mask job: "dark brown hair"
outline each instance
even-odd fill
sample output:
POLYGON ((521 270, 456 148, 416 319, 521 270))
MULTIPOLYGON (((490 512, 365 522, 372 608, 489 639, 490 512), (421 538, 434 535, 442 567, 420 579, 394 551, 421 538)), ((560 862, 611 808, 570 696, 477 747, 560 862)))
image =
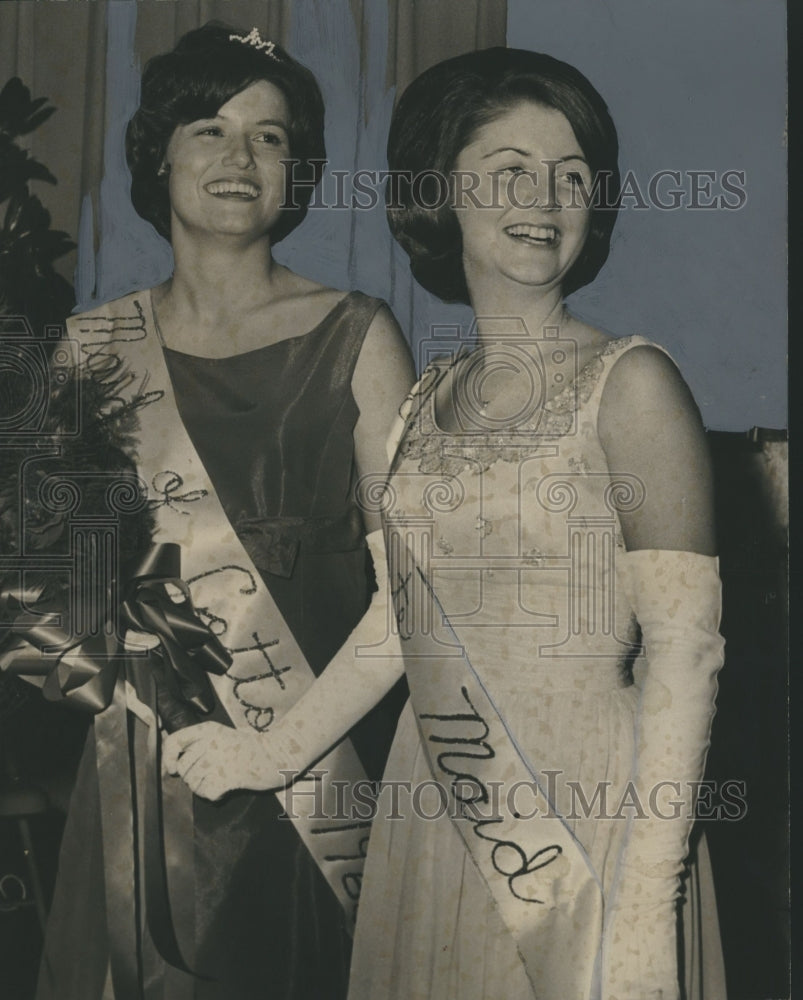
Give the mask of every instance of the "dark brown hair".
POLYGON ((164 237, 170 239, 170 207, 167 177, 159 174, 167 146, 177 126, 214 116, 227 101, 255 82, 266 81, 281 90, 289 110, 289 143, 294 165, 288 168, 288 189, 281 217, 270 233, 273 244, 284 237, 304 219, 314 186, 322 175, 325 159, 323 98, 313 74, 276 44, 270 55, 264 50, 229 37, 248 34, 244 31, 213 21, 182 36, 173 51, 149 59, 143 74, 140 106, 127 127, 126 156, 132 175, 131 197, 136 211, 164 237))
POLYGON ((547 55, 524 50, 496 47, 464 54, 440 63, 426 71, 407 87, 393 115, 388 142, 388 165, 391 172, 398 174, 387 202, 387 213, 392 233, 410 257, 412 273, 419 283, 445 301, 469 302, 462 262, 462 237, 454 210, 435 190, 436 180, 450 177, 459 153, 471 142, 479 129, 519 102, 529 100, 561 112, 569 121, 603 197, 592 200, 590 231, 580 255, 565 277, 563 289, 565 295, 591 282, 607 259, 616 213, 619 188, 618 141, 615 127, 604 101, 587 79, 576 68, 547 55), (426 191, 426 179, 433 180, 432 192, 426 191))

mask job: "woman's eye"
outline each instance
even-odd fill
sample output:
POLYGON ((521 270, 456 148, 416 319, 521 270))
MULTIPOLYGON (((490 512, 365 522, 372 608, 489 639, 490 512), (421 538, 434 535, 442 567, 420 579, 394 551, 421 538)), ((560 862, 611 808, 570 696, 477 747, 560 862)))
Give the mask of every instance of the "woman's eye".
POLYGON ((222 130, 217 126, 204 126, 197 131, 196 135, 205 135, 218 136, 222 135, 222 130))
POLYGON ((259 133, 255 138, 255 141, 269 145, 281 146, 285 140, 281 134, 274 132, 259 133))
POLYGON ((507 166, 500 169, 497 173, 502 174, 506 174, 510 175, 519 174, 524 172, 524 168, 520 165, 512 164, 507 166))
POLYGON ((559 176, 558 179, 563 183, 573 187, 581 186, 586 187, 586 181, 582 173, 578 172, 568 172, 559 176))

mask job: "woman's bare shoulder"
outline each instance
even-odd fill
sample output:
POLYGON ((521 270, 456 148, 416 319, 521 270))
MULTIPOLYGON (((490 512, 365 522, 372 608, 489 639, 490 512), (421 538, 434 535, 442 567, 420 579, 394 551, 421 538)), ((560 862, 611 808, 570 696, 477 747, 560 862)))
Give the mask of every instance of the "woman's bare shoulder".
POLYGON ((688 388, 677 366, 666 350, 659 345, 644 338, 634 336, 623 339, 622 346, 629 349, 619 352, 609 374, 604 399, 613 402, 624 395, 638 403, 651 401, 655 403, 662 402, 667 405, 674 403, 679 395, 691 397, 688 388))

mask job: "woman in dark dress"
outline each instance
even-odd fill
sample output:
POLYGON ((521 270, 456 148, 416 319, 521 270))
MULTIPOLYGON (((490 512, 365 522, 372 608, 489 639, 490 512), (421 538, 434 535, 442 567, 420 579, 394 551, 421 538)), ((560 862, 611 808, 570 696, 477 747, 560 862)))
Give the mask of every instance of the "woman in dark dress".
MULTIPOLYGON (((354 502, 358 478, 387 469, 384 439, 414 376, 409 351, 388 309, 378 300, 321 286, 276 263, 270 250, 302 220, 324 159, 322 98, 312 74, 271 41, 214 23, 183 36, 173 52, 152 59, 143 76, 141 105, 129 126, 127 142, 134 206, 172 245, 176 265, 169 281, 73 318, 68 326, 89 368, 103 378, 109 367, 129 373, 120 395, 137 409, 137 471, 147 486, 157 525, 154 541, 177 543, 195 610, 232 656, 225 674, 211 677, 216 697, 212 716, 194 729, 247 762, 340 648, 347 679, 351 633, 371 601, 375 523, 354 502)), ((272 792, 226 792, 249 784, 226 764, 227 788, 193 787, 202 797, 190 797, 191 776, 163 778, 164 853, 180 962, 165 962, 148 906, 117 879, 111 854, 122 834, 105 819, 109 780, 100 769, 109 743, 102 713, 88 743, 73 795, 37 996, 81 1000, 105 997, 336 998, 345 994, 349 948, 348 925, 353 919, 368 826, 344 834, 308 819, 280 819, 282 801, 272 792), (134 961, 123 942, 139 938, 134 961)), ((333 778, 379 777, 394 723, 391 712, 369 720, 326 758, 325 770, 333 778)), ((141 742, 157 722, 129 689, 127 706, 141 742)), ((375 560, 378 575, 385 558, 379 545, 375 560)), ((165 758, 175 752, 167 736, 165 758)))

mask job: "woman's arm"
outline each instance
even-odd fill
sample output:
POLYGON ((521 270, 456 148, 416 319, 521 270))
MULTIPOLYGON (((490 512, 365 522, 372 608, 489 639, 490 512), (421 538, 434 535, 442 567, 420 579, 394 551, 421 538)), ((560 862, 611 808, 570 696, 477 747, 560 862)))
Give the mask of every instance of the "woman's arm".
MULTIPOLYGON (((205 722, 165 737, 164 760, 167 771, 181 775, 195 793, 214 801, 235 788, 258 790, 280 787, 288 782, 284 772, 301 772, 323 756, 385 695, 404 672, 398 638, 392 639, 391 619, 392 609, 387 580, 387 567, 379 514, 364 512, 378 587, 367 612, 328 666, 287 714, 264 734, 205 722), (379 649, 375 655, 357 654, 372 647, 379 649)), ((391 313, 385 307, 377 313, 367 333, 353 376, 352 388, 360 413, 355 431, 355 451, 360 476, 386 476, 388 465, 385 441, 414 378, 410 352, 391 313)))
POLYGON ((647 665, 641 684, 635 727, 635 753, 629 780, 645 815, 631 818, 606 903, 602 971, 604 1000, 680 1000, 676 942, 677 904, 694 816, 696 790, 703 777, 716 693, 716 675, 723 662, 723 642, 718 633, 721 600, 714 546, 711 476, 702 425, 690 394, 673 364, 657 349, 638 347, 622 357, 611 372, 601 402, 599 431, 612 473, 637 475, 645 492, 640 508, 620 517, 628 551, 617 557, 617 587, 639 621, 647 665))
MULTIPOLYGON (((401 406, 416 379, 410 350, 390 310, 383 306, 377 313, 367 332, 352 380, 352 389, 360 414, 354 433, 356 459, 359 477, 384 477, 388 471, 387 440, 401 406)), ((381 527, 379 512, 363 510, 363 517, 369 533, 381 527)))

